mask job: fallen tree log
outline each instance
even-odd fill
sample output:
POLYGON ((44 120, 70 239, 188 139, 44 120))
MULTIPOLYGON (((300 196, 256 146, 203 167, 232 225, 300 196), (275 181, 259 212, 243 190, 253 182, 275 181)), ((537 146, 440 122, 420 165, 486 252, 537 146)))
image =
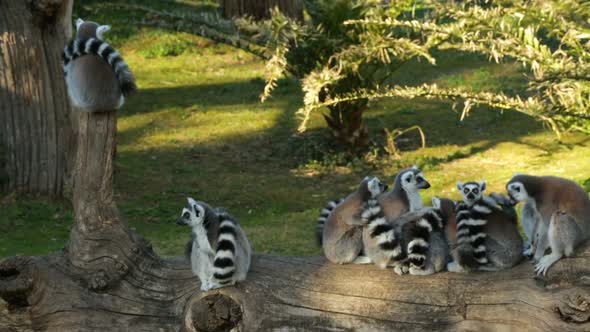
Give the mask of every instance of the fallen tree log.
MULTIPOLYGON (((248 281, 240 285, 204 293, 200 291, 198 279, 192 276, 187 262, 182 258, 161 260, 143 248, 139 259, 128 265, 128 273, 117 282, 99 290, 84 282, 79 270, 69 265, 63 254, 33 258, 16 257, 5 260, 0 266, 0 295, 14 306, 26 304, 35 330, 63 331, 225 331, 233 328, 237 331, 307 331, 311 330, 326 331, 357 330, 376 331, 452 331, 463 330, 504 331, 590 331, 590 248, 586 249, 576 257, 562 260, 543 278, 534 278, 532 265, 526 262, 511 270, 497 273, 456 274, 442 273, 427 277, 395 275, 391 270, 380 270, 374 266, 334 265, 319 257, 302 258, 255 255, 248 281)), ((128 264, 127 258, 135 256, 131 250, 121 257, 120 264, 128 264)))

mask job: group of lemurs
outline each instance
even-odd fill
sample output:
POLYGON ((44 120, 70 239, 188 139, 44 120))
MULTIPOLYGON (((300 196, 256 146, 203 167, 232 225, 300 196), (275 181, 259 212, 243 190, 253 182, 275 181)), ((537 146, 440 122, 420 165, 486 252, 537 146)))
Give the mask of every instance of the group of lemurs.
MULTIPOLYGON (((585 191, 574 182, 561 178, 546 176, 515 175, 506 185, 507 196, 498 194, 484 195, 486 182, 456 183, 464 201, 456 202, 446 198, 432 198, 432 207, 424 207, 419 191, 431 187, 423 174, 416 166, 402 171, 396 177, 391 190, 376 177, 366 177, 352 194, 343 199, 331 202, 322 210, 317 227, 317 236, 327 258, 334 263, 375 264, 382 268, 392 267, 397 274, 426 275, 446 270, 453 272, 480 271, 495 271, 509 268, 519 263, 523 255, 532 256, 536 263, 535 270, 538 274, 545 274, 551 265, 564 256, 570 256, 577 247, 590 236, 590 201, 585 191), (523 202, 521 220, 527 240, 525 245, 519 233, 515 205, 523 202)), ((90 112, 110 111, 122 107, 126 97, 137 89, 132 72, 117 51, 103 40, 103 35, 111 27, 79 19, 76 22, 76 37, 65 46, 63 55, 64 73, 70 99, 79 110, 90 112)), ((243 230, 234 218, 222 209, 188 198, 188 206, 183 209, 178 224, 192 227, 192 237, 187 246, 187 255, 190 259, 193 272, 201 281, 201 289, 206 290, 232 285, 245 279, 250 266, 251 247, 243 230)))
POLYGON ((573 181, 553 176, 536 176, 517 174, 506 184, 507 195, 493 193, 485 196, 486 182, 457 182, 457 188, 461 193, 462 201, 456 202, 446 198, 433 197, 432 206, 423 207, 419 190, 431 187, 422 173, 416 166, 401 171, 395 178, 391 191, 375 177, 366 177, 354 192, 343 199, 330 202, 321 212, 316 229, 318 239, 328 260, 338 264, 366 264, 373 263, 382 268, 392 267, 397 274, 427 275, 445 270, 452 272, 496 271, 514 267, 526 255, 535 260, 535 273, 544 275, 553 264, 564 256, 570 256, 579 245, 590 237, 590 200, 587 193, 573 181), (526 244, 520 236, 515 205, 522 202, 521 221, 527 240, 526 244))

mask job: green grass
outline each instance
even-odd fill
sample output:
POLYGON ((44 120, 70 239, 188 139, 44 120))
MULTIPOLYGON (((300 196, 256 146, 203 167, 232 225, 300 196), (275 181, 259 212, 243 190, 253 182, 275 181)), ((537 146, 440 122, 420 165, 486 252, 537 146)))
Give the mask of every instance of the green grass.
MULTIPOLYGON (((562 142, 539 123, 521 114, 477 107, 463 123, 450 103, 427 100, 385 100, 372 104, 365 118, 375 142, 368 153, 355 161, 333 154, 321 115, 314 114, 308 133, 296 135, 298 120, 294 112, 301 106, 302 95, 297 82, 284 79, 272 99, 262 105, 258 97, 263 88, 263 62, 249 54, 182 33, 124 24, 136 14, 103 9, 95 11, 90 0, 76 9, 76 15, 114 25, 106 38, 118 47, 136 74, 141 91, 119 113, 117 155, 115 161, 115 188, 117 204, 129 224, 153 243, 156 252, 164 256, 181 255, 190 230, 174 225, 187 196, 228 208, 243 225, 256 251, 289 255, 320 254, 313 235, 316 214, 327 200, 343 196, 352 190, 366 174, 375 174, 390 182, 400 168, 415 164, 421 166, 433 186, 422 197, 428 201, 432 195, 459 198, 454 181, 487 179, 491 191, 503 191, 504 184, 514 172, 564 176, 589 185, 590 144, 587 136, 567 135, 562 142), (427 148, 419 150, 416 134, 405 135, 398 143, 404 150, 400 160, 383 154, 381 128, 405 128, 415 124, 420 125, 427 135, 427 148)), ((0 257, 22 254, 42 254, 57 250, 66 243, 73 213, 68 205, 39 198, 6 196, 0 203, 0 257)), ((467 85, 477 90, 520 92, 525 89, 525 81, 515 65, 497 65, 472 55, 444 53, 438 55, 438 66, 434 68, 423 62, 409 63, 393 77, 398 83, 411 84, 428 81, 447 86, 467 85)), ((188 9, 200 1, 184 1, 188 9)), ((158 1, 163 6, 171 6, 170 2, 158 1)))

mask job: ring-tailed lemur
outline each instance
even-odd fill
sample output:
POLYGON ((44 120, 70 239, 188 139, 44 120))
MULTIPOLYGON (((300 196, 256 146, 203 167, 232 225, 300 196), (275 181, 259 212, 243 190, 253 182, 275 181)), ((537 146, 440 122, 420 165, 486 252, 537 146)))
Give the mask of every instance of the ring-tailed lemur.
POLYGON ((521 259, 522 239, 518 232, 517 220, 513 205, 508 199, 501 195, 495 194, 484 196, 485 182, 470 182, 463 184, 458 181, 457 185, 465 201, 456 205, 456 243, 452 253, 453 262, 449 263, 447 267, 450 272, 461 272, 473 270, 486 271, 495 271, 509 268, 517 264, 521 259))
MULTIPOLYGON (((415 166, 405 169, 399 172, 395 178, 392 190, 379 196, 379 203, 382 208, 388 222, 392 222, 398 218, 403 214, 410 211, 418 211, 422 206, 422 201, 418 191, 421 189, 426 189, 430 187, 421 171, 415 166)), ((328 203, 325 209, 322 210, 316 228, 316 235, 322 238, 325 222, 335 206, 342 202, 342 198, 328 203)))
POLYGON ((322 244, 323 230, 326 222, 330 214, 337 205, 343 202, 344 199, 336 199, 338 200, 331 201, 322 209, 320 213, 320 217, 318 219, 316 227, 316 238, 319 245, 322 246, 322 244))
POLYGON ((522 219, 523 227, 528 238, 532 240, 532 247, 533 257, 536 262, 535 273, 544 275, 551 266, 565 255, 567 257, 571 256, 576 248, 590 237, 590 200, 584 189, 571 180, 550 176, 534 176, 517 174, 507 183, 506 188, 509 196, 516 202, 524 202, 522 219), (547 249, 552 251, 546 255, 547 249))
POLYGON ((368 220, 363 230, 363 246, 364 254, 369 260, 384 270, 390 263, 399 262, 406 256, 402 248, 400 239, 396 234, 393 223, 387 221, 377 198, 373 198, 368 201, 365 209, 362 214, 363 219, 368 220))
POLYGON ((181 218, 176 222, 180 225, 189 225, 192 229, 192 238, 190 248, 187 252, 190 256, 191 264, 193 273, 198 276, 201 282, 201 289, 205 291, 235 284, 236 282, 245 280, 250 266, 251 256, 251 248, 244 232, 235 219, 224 210, 211 208, 208 204, 188 198, 188 206, 182 210, 181 218))
MULTIPOLYGON (((393 225, 396 233, 401 237, 401 230, 405 222, 415 218, 414 212, 418 214, 423 205, 419 191, 423 189, 429 189, 430 185, 419 168, 415 166, 405 169, 399 172, 394 181, 392 189, 379 197, 379 203, 383 211, 386 221, 393 225)), ((407 264, 404 264, 407 253, 403 244, 401 254, 392 263, 397 274, 402 274, 407 272, 407 264)))
POLYGON ((120 108, 124 103, 126 97, 136 90, 134 77, 129 68, 117 51, 102 39, 104 33, 110 30, 110 26, 96 24, 98 23, 78 19, 76 23, 77 32, 76 37, 65 46, 63 54, 63 63, 65 78, 68 89, 68 93, 73 104, 82 110, 90 112, 99 111, 107 111, 120 108))
POLYGON ((381 183, 377 177, 366 177, 360 184, 357 190, 344 199, 344 201, 336 206, 327 219, 323 231, 323 245, 324 253, 328 260, 334 263, 342 264, 354 262, 363 248, 362 235, 363 227, 368 221, 367 216, 362 214, 366 208, 366 204, 369 200, 373 199, 387 189, 387 186, 381 183))
POLYGON ((486 188, 485 180, 480 182, 469 182, 465 183, 457 182, 457 186, 464 201, 456 204, 457 231, 457 246, 454 251, 454 260, 459 266, 466 267, 475 267, 481 264, 487 264, 487 259, 485 241, 487 234, 482 230, 487 222, 487 215, 491 213, 495 207, 495 202, 491 202, 485 198, 483 194, 486 188))
POLYGON ((402 229, 403 236, 406 243, 409 267, 409 273, 413 275, 427 275, 445 270, 449 257, 449 246, 445 232, 445 228, 447 224, 447 218, 440 199, 433 197, 432 201, 433 207, 423 208, 423 214, 410 222, 406 223, 402 229))
POLYGON ((389 222, 393 222, 402 215, 408 212, 420 210, 423 205, 419 190, 430 188, 430 184, 426 180, 421 170, 415 166, 402 170, 396 177, 392 189, 379 197, 379 203, 382 208, 386 218, 389 222))

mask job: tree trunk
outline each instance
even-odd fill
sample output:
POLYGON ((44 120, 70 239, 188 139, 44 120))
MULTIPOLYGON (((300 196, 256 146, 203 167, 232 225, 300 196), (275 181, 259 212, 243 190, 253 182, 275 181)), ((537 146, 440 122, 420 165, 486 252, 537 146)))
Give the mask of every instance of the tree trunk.
POLYGON ((38 0, 34 1, 10 0, 0 2, 0 191, 14 191, 30 193, 41 193, 56 196, 62 195, 68 172, 68 155, 70 151, 73 135, 70 120, 70 108, 63 76, 61 61, 61 53, 67 39, 71 34, 71 20, 72 0, 38 0))
POLYGON ((358 152, 363 150, 369 142, 369 136, 368 131, 363 122, 363 114, 367 107, 367 101, 363 100, 359 102, 345 102, 329 107, 329 114, 324 114, 324 118, 331 132, 332 136, 340 146, 344 147, 351 152, 358 152))
POLYGON ((239 17, 247 15, 251 16, 257 19, 266 19, 270 18, 270 10, 277 7, 287 16, 296 20, 303 21, 303 0, 220 0, 219 2, 223 9, 224 17, 227 18, 239 17))

